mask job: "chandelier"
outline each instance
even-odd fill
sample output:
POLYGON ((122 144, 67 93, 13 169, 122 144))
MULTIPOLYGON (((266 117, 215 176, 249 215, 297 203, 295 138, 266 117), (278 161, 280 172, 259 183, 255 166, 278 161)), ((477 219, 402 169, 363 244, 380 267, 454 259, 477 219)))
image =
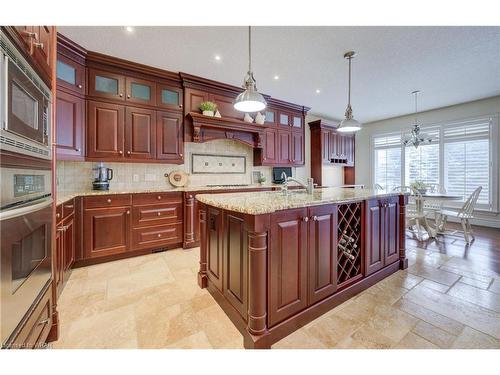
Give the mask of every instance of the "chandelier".
POLYGON ((415 121, 410 133, 403 136, 403 142, 404 146, 413 145, 416 149, 420 145, 428 144, 432 142, 432 137, 425 133, 420 133, 420 127, 417 116, 418 110, 418 94, 421 92, 417 90, 412 92, 412 95, 414 95, 415 101, 415 121))

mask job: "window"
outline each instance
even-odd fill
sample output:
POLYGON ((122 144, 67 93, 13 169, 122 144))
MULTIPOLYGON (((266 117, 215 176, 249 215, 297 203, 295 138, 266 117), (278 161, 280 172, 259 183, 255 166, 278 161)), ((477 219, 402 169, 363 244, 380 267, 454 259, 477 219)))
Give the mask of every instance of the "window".
POLYGON ((429 129, 425 129, 425 133, 429 134, 432 138, 431 144, 421 145, 417 148, 413 146, 407 146, 405 150, 405 181, 404 185, 408 186, 415 181, 422 181, 427 184, 439 184, 439 174, 440 170, 439 155, 439 129, 433 129, 431 132, 429 129))
POLYGON ((444 183, 445 187, 449 193, 462 196, 464 200, 479 186, 483 186, 478 200, 478 204, 487 205, 491 208, 490 187, 491 183, 490 179, 491 173, 490 146, 490 125, 489 121, 478 121, 448 127, 444 129, 444 183))
POLYGON ((391 136, 387 136, 379 137, 374 139, 375 155, 375 182, 387 190, 392 190, 396 187, 401 185, 401 135, 393 135, 391 136))
MULTIPOLYGON (((416 149, 412 146, 404 147, 401 142, 403 133, 397 133, 373 136, 373 183, 381 185, 384 189, 391 190, 397 186, 408 185, 418 180, 430 184, 439 184, 450 194, 461 196, 463 203, 478 186, 482 186, 482 190, 478 200, 478 208, 492 210, 497 206, 498 198, 493 196, 497 182, 493 177, 494 161, 498 151, 494 148, 493 138, 497 135, 495 126, 499 120, 495 117, 484 117, 450 123, 445 123, 435 126, 422 128, 422 131, 431 135, 434 141, 430 144, 420 146, 416 149)), ((451 206, 461 206, 462 202, 453 202, 451 206)))

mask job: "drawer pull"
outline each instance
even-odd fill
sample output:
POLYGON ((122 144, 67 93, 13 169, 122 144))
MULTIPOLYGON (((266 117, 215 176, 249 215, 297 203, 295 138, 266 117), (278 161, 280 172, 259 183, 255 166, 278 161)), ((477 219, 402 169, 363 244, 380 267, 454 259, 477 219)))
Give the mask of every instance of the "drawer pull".
POLYGON ((107 203, 111 203, 111 199, 109 197, 107 200, 107 203))
POLYGON ((48 323, 49 323, 50 319, 51 318, 47 318, 38 322, 38 325, 44 325, 48 323))
POLYGON ((74 207, 74 205, 65 205, 64 208, 73 209, 74 207))
POLYGON ((160 238, 163 236, 160 234, 157 235, 159 239, 160 238))
POLYGON ((163 199, 162 198, 160 195, 156 198, 159 200, 163 199))
POLYGON ((61 214, 60 213, 56 213, 56 218, 60 218, 61 214))
POLYGON ((79 84, 76 86, 80 89, 83 87, 81 86, 83 85, 79 84))
POLYGON ((159 212, 158 211, 157 216, 161 216, 161 212, 159 212))
POLYGON ((126 213, 128 216, 130 214, 130 210, 127 210, 126 213))

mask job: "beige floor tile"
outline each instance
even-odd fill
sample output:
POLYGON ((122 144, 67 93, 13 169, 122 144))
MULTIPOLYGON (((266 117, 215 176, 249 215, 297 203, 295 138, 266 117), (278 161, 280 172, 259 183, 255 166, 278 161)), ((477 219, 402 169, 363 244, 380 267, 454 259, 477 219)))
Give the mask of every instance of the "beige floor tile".
POLYGON ((411 289, 418 284, 423 280, 423 278, 412 274, 406 271, 399 271, 376 284, 380 286, 390 286, 396 288, 400 288, 411 289))
MULTIPOLYGON (((500 312, 500 295, 491 292, 486 290, 479 289, 464 283, 458 282, 449 290, 447 294, 464 300, 497 312, 500 312)), ((500 320, 498 323, 500 324, 500 320)))
POLYGON ((271 347, 274 349, 325 349, 326 347, 321 341, 307 333, 306 331, 302 330, 298 330, 289 335, 276 343, 271 347))
POLYGON ((482 264, 475 263, 467 259, 460 258, 456 257, 452 257, 451 259, 444 264, 444 266, 456 268, 477 274, 478 275, 486 277, 490 277, 500 279, 500 275, 497 273, 489 269, 482 264))
POLYGON ((383 333, 383 335, 391 340, 395 343, 400 341, 419 321, 418 319, 411 315, 394 307, 381 305, 377 309, 374 315, 366 321, 365 325, 376 331, 383 333))
POLYGON ((178 349, 213 349, 213 348, 208 339, 206 335, 203 331, 201 331, 191 335, 183 338, 167 346, 167 348, 178 349))
POLYGON ((412 302, 407 299, 403 299, 398 301, 394 306, 418 318, 444 330, 445 331, 454 335, 459 335, 464 329, 465 325, 447 317, 443 315, 439 314, 420 305, 416 304, 412 302))
POLYGON ((480 331, 491 335, 496 338, 500 338, 500 314, 480 307, 467 301, 423 287, 417 286, 408 292, 403 298, 415 303, 419 304, 431 310, 467 325, 480 331))
POLYGON ((362 324, 361 322, 353 319, 348 319, 343 317, 330 315, 325 317, 323 316, 310 323, 308 326, 304 327, 308 334, 322 342, 325 346, 331 348, 336 346, 341 341, 347 338, 359 328, 362 324))
POLYGON ((199 326, 205 333, 209 341, 214 348, 239 348, 243 343, 243 337, 238 330, 227 316, 219 305, 215 304, 214 305, 196 312, 195 316, 199 326))
POLYGON ((411 332, 409 332, 401 341, 391 348, 398 349, 439 349, 439 347, 430 342, 423 338, 411 332))
POLYGON ((415 275, 446 285, 453 285, 461 276, 435 268, 429 266, 421 265, 414 265, 408 268, 408 272, 415 275))
POLYGON ((432 343, 440 348, 450 348, 457 336, 451 334, 443 330, 424 321, 420 321, 412 330, 412 332, 432 343))
POLYGON ((463 269, 451 267, 445 265, 440 267, 441 270, 463 276, 486 283, 490 283, 493 279, 491 276, 480 275, 480 274, 470 271, 463 269))
POLYGON ((467 284, 472 286, 478 288, 482 289, 487 290, 490 285, 490 282, 485 282, 471 278, 464 276, 460 279, 461 284, 462 283, 467 284))
POLYGON ((386 336, 380 331, 364 324, 349 337, 339 342, 334 348, 352 348, 375 349, 388 349, 398 342, 386 336))
POLYGON ((492 284, 490 286, 488 290, 494 293, 500 294, 500 280, 494 280, 492 284))
POLYGON ((455 341, 452 346, 452 348, 461 349, 500 349, 500 341, 490 336, 473 329, 467 326, 462 333, 455 341))
POLYGON ((58 302, 58 309, 59 317, 63 322, 67 322, 69 323, 75 320, 86 318, 101 313, 105 311, 105 292, 100 291, 96 292, 92 292, 76 296, 72 298, 61 298, 58 302))
POLYGON ((425 279, 419 284, 424 287, 425 287, 438 291, 442 293, 446 293, 450 287, 451 286, 442 284, 429 280, 425 279))

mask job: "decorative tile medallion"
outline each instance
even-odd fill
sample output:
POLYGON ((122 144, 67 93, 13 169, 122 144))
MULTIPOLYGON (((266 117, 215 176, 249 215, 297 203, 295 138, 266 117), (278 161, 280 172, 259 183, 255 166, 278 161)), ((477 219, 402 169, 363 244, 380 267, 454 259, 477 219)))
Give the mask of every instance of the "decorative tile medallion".
POLYGON ((203 154, 199 154, 193 153, 191 162, 192 174, 246 174, 246 157, 238 155, 203 154))

